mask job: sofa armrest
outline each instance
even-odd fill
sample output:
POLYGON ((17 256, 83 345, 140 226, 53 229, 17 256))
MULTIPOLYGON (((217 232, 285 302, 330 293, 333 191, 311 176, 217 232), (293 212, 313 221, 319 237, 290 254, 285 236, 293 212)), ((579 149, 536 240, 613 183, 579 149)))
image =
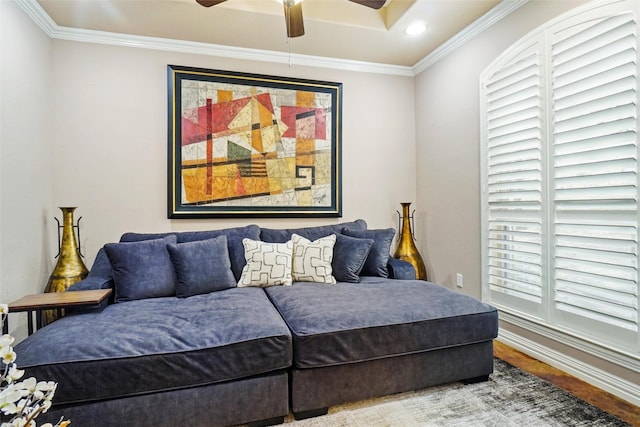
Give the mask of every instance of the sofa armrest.
POLYGON ((86 278, 70 286, 67 291, 89 290, 113 288, 114 287, 113 272, 111 265, 103 247, 98 253, 91 269, 86 278))
MULTIPOLYGON (((114 284, 113 277, 107 277, 95 274, 92 277, 91 274, 84 279, 70 286, 65 290, 67 292, 104 289, 113 288, 114 284)), ((65 315, 77 314, 102 311, 105 307, 114 302, 114 294, 113 292, 109 297, 104 299, 101 303, 96 306, 88 307, 67 307, 65 310, 65 315)))
MULTIPOLYGON (((70 286, 66 290, 66 292, 114 288, 114 284, 113 277, 107 277, 94 274, 92 277, 91 274, 84 279, 70 286)), ((113 291, 109 297, 104 299, 101 303, 96 306, 88 307, 67 307, 65 310, 65 315, 77 314, 102 311, 107 306, 114 302, 115 294, 113 291)))
POLYGON ((68 287, 66 291, 72 291, 93 290, 113 288, 114 283, 112 277, 108 277, 92 276, 94 277, 87 276, 86 278, 68 287))
POLYGON ((406 261, 390 257, 387 265, 389 273, 389 277, 394 279, 407 280, 416 280, 416 273, 414 268, 412 264, 406 261))

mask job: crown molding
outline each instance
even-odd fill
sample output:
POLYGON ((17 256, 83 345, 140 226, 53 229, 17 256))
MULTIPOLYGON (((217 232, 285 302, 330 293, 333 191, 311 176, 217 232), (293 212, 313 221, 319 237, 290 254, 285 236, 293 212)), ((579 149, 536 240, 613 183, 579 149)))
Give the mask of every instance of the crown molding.
POLYGON ((454 51, 485 30, 489 28, 529 1, 530 0, 503 0, 503 1, 465 28, 421 60, 416 63, 412 68, 414 76, 419 74, 442 59, 449 55, 454 51))
POLYGON ((411 67, 334 58, 298 54, 203 43, 125 34, 58 26, 35 0, 15 0, 32 19, 50 38, 71 41, 168 51, 246 60, 276 63, 351 71, 413 77, 413 72, 411 67))
POLYGON ((16 2, 38 26, 52 39, 57 25, 52 19, 37 2, 36 0, 15 0, 16 2))
POLYGON ((245 48, 203 43, 98 31, 59 26, 52 19, 35 0, 15 0, 35 23, 51 38, 55 39, 166 51, 266 62, 350 71, 412 77, 422 72, 448 55, 480 33, 493 25, 527 2, 529 0, 504 0, 495 7, 446 42, 413 66, 404 66, 298 54, 245 48))

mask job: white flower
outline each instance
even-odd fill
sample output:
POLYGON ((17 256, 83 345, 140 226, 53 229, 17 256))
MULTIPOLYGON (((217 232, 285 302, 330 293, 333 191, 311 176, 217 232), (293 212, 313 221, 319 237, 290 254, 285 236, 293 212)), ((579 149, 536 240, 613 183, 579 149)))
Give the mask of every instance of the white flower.
POLYGON ((8 373, 7 381, 11 383, 21 378, 24 374, 24 370, 19 370, 15 364, 10 367, 8 373))
MULTIPOLYGON (((19 412, 23 412, 27 403, 27 399, 22 399, 16 404, 17 408, 18 413, 19 412)), ((23 392, 24 394, 24 391, 23 392)))
POLYGON ((1 410, 3 414, 8 415, 16 414, 18 410, 17 406, 13 403, 8 403, 6 404, 1 406, 1 410))
POLYGON ((47 397, 51 400, 52 396, 49 397, 49 393, 55 384, 56 383, 44 381, 37 382, 33 376, 17 384, 17 385, 22 387, 22 393, 23 397, 32 395, 36 400, 40 400, 47 397), (45 392, 48 394, 45 396, 45 392))
POLYGON ((5 402, 14 402, 19 399, 13 397, 17 393, 21 395, 22 387, 15 384, 11 384, 0 390, 0 403, 5 402))
POLYGON ((19 401, 22 397, 22 390, 14 385, 10 385, 3 389, 0 393, 0 410, 5 414, 14 414, 18 410, 15 402, 19 401))
POLYGON ((37 384, 37 380, 33 377, 30 377, 25 380, 24 380, 20 383, 16 384, 19 386, 23 388, 23 394, 26 393, 33 393, 36 389, 37 384))
POLYGON ((14 341, 14 337, 8 334, 3 334, 5 335, 0 336, 0 348, 3 348, 12 345, 14 341))
POLYGON ((39 381, 36 386, 36 391, 45 392, 49 392, 53 387, 55 383, 48 381, 39 381))
POLYGON ((8 346, 0 348, 0 359, 1 357, 3 363, 6 365, 12 364, 16 359, 16 354, 11 346, 8 346))
POLYGON ((42 391, 51 392, 55 392, 55 391, 57 387, 57 383, 56 383, 52 381, 42 381, 42 382, 38 384, 42 384, 41 386, 42 391))
MULTIPOLYGON (((8 334, 0 335, 0 359, 5 366, 0 368, 0 413, 6 421, 0 422, 0 427, 37 427, 35 419, 41 412, 45 412, 51 408, 54 395, 57 388, 57 383, 50 381, 38 381, 32 377, 17 383, 24 375, 24 370, 20 370, 15 363, 16 355, 12 347, 14 338, 8 334)), ((0 304, 0 324, 4 325, 8 310, 7 304, 0 304)), ((54 425, 50 423, 44 424, 40 427, 66 427, 70 422, 61 418, 59 422, 54 425)))

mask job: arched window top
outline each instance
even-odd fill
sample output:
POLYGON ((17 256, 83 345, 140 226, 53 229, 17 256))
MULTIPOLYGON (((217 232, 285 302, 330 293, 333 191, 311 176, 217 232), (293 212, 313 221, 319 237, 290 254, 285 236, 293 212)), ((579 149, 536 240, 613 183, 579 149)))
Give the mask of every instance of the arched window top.
POLYGON ((611 359, 624 365, 640 361, 639 276, 640 240, 638 146, 639 111, 638 106, 638 16, 640 1, 597 1, 569 12, 537 29, 517 42, 496 59, 481 75, 481 100, 483 267, 483 297, 506 312, 599 345, 612 355, 611 359))

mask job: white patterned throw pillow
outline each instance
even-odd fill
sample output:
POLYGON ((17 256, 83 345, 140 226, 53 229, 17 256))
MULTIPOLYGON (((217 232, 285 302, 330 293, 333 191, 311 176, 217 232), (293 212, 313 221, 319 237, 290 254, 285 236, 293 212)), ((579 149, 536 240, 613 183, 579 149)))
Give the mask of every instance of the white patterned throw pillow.
POLYGON ((260 287, 265 287, 277 285, 283 285, 288 286, 292 284, 292 240, 285 243, 268 243, 244 238, 242 242, 245 250, 245 258, 247 263, 243 269, 237 287, 244 287, 253 286, 260 287))
POLYGON ((292 234, 293 250, 293 262, 292 275, 294 281, 318 282, 321 283, 336 284, 336 280, 332 274, 332 269, 333 251, 336 240, 335 234, 318 239, 313 242, 303 237, 296 234, 292 234))

